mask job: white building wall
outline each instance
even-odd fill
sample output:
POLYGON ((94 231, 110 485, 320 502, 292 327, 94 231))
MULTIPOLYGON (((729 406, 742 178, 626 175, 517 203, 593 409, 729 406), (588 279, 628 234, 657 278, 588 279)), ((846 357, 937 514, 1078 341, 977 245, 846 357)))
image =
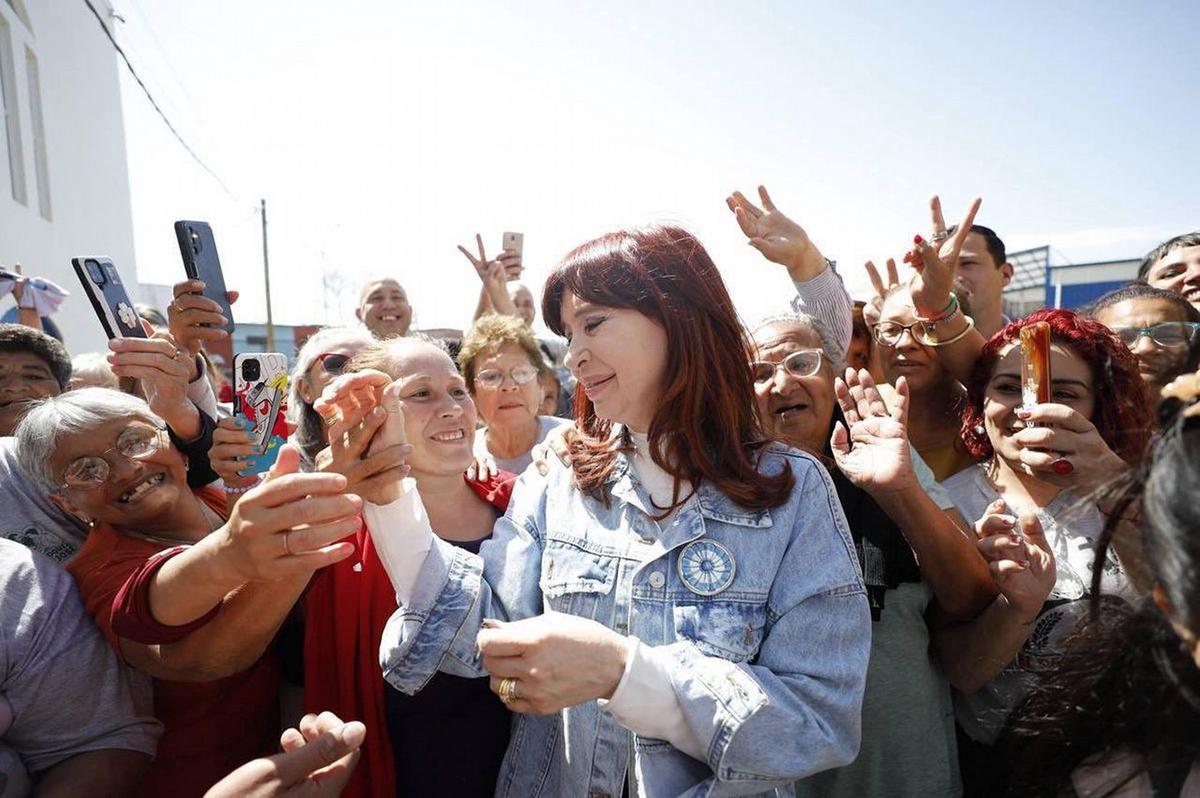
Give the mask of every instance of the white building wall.
MULTIPOLYGON (((110 256, 129 285, 137 284, 128 174, 117 55, 85 3, 56 0, 21 0, 30 22, 27 27, 8 0, 0 0, 0 14, 7 23, 12 45, 20 117, 27 204, 18 203, 12 196, 4 137, 0 130, 0 264, 20 263, 26 275, 46 276, 72 292, 54 318, 73 354, 102 349, 105 336, 72 270, 70 258, 85 255, 110 256), (36 56, 40 82, 50 203, 50 221, 40 212, 32 109, 27 72, 26 47, 36 56)), ((102 17, 111 25, 109 2, 92 0, 102 17)), ((12 306, 11 298, 0 303, 0 312, 12 306)))

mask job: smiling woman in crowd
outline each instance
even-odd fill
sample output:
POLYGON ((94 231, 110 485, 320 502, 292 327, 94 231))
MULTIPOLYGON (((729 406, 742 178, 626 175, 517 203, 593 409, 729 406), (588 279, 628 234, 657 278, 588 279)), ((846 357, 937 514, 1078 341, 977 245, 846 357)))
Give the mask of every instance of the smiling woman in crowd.
POLYGON ((474 451, 478 457, 490 457, 504 470, 519 474, 532 462, 532 449, 556 429, 569 426, 570 422, 553 416, 539 415, 543 392, 538 375, 547 370, 533 333, 518 317, 492 314, 481 317, 473 326, 464 339, 458 358, 459 366, 467 382, 479 413, 486 425, 476 432, 474 451))
MULTIPOLYGON (((357 555, 319 573, 306 597, 305 704, 310 711, 328 710, 367 722, 362 762, 346 788, 345 796, 428 795, 470 798, 492 794, 509 738, 510 713, 489 689, 488 681, 437 673, 415 697, 388 688, 377 657, 385 625, 397 607, 397 596, 383 567, 389 550, 363 528, 354 539, 357 555)), ((373 343, 358 354, 331 390, 379 392, 384 402, 379 408, 353 401, 336 411, 322 400, 316 408, 329 416, 330 452, 321 458, 321 469, 346 473, 350 488, 367 502, 366 519, 371 521, 373 509, 398 500, 403 484, 389 475, 359 477, 358 472, 380 450, 407 446, 411 485, 420 490, 431 529, 442 540, 465 551, 476 553, 509 503, 513 476, 508 473, 469 479, 477 415, 465 381, 442 346, 429 339, 411 336, 373 343)))
MULTIPOLYGON (((1200 374, 1190 373, 1168 387, 1163 398, 1164 429, 1145 475, 1131 485, 1130 495, 1141 499, 1140 525, 1145 537, 1146 560, 1155 589, 1132 612, 1093 626, 1075 638, 1043 682, 1014 713, 999 743, 988 794, 999 796, 1116 796, 1120 797, 1200 795, 1200 535, 1200 504, 1194 500, 1200 488, 1200 374)), ((1116 528, 1111 521, 1106 536, 1116 528)))
MULTIPOLYGON (((246 494, 226 519, 224 494, 212 488, 189 489, 185 459, 169 439, 163 422, 141 399, 108 389, 88 388, 47 399, 29 411, 16 432, 22 469, 40 484, 52 500, 90 528, 85 544, 70 565, 87 610, 123 661, 153 677, 155 713, 166 729, 138 794, 149 796, 197 796, 236 766, 272 750, 278 731, 279 664, 271 653, 271 640, 315 570, 350 554, 350 545, 334 543, 358 527, 358 498, 342 495, 346 479, 335 474, 286 475, 246 494)), ((282 469, 295 470, 298 458, 290 447, 281 455, 282 469)))
POLYGON ((553 456, 522 474, 507 512, 476 555, 442 541, 423 522, 414 490, 367 519, 399 597, 400 608, 388 623, 381 649, 385 677, 395 689, 416 694, 438 669, 469 677, 491 674, 491 686, 518 716, 495 794, 521 796, 621 794, 628 780, 630 795, 678 795, 692 790, 739 794, 788 789, 794 779, 851 762, 858 748, 861 702, 870 636, 870 616, 846 523, 827 472, 813 457, 765 442, 755 411, 747 343, 716 268, 696 238, 676 227, 613 233, 577 247, 550 276, 543 300, 544 318, 569 341, 567 363, 581 384, 576 399, 577 429, 566 431, 566 463, 553 456))
MULTIPOLYGON (((1027 639, 1019 657, 1006 665, 1000 674, 957 702, 958 721, 969 738, 977 743, 993 743, 1009 711, 1025 696, 1039 667, 1053 660, 1086 614, 1095 560, 1095 544, 1103 526, 1102 509, 1091 496, 1095 490, 1123 476, 1143 459, 1152 432, 1153 416, 1146 388, 1130 350, 1099 323, 1062 310, 1042 310, 1005 327, 988 341, 968 386, 968 406, 963 418, 963 441, 982 462, 942 482, 959 509, 967 518, 986 518, 1013 528, 1016 514, 1036 514, 1056 563, 1056 580, 1045 603, 1025 621, 1027 639), (1020 329, 1039 320, 1049 323, 1051 332, 1050 372, 1052 377, 1051 402, 1027 407, 1022 405, 1020 329)), ((1103 594, 1128 598, 1136 595, 1121 562, 1113 558, 1105 565, 1099 585, 1103 594)))

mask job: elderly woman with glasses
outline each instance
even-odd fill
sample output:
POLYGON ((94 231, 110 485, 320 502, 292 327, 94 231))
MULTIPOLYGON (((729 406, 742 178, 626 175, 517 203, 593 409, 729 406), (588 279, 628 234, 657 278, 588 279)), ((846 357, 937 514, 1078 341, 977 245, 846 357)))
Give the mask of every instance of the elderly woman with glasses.
POLYGON ((786 314, 767 318, 751 329, 755 358, 751 365, 760 418, 770 437, 819 457, 828 467, 863 570, 874 622, 863 706, 863 742, 853 764, 814 775, 796 784, 798 795, 847 796, 886 794, 900 796, 948 795, 960 793, 950 688, 946 675, 958 659, 974 653, 939 645, 949 629, 977 617, 996 595, 987 566, 951 501, 907 442, 908 386, 901 377, 891 409, 885 406, 867 370, 849 369, 840 380, 836 341, 823 322, 805 314, 786 314))
POLYGON ((276 632, 316 570, 350 555, 353 545, 336 542, 358 528, 359 497, 345 494, 346 478, 335 474, 297 474, 298 456, 292 447, 283 448, 274 478, 245 494, 228 514, 223 493, 212 488, 189 489, 186 461, 169 439, 163 422, 141 399, 108 389, 88 388, 47 399, 29 411, 16 431, 21 469, 44 489, 50 500, 90 527, 86 542, 68 568, 79 584, 86 609, 123 661, 153 677, 155 714, 165 727, 156 758, 138 790, 138 795, 200 795, 227 773, 252 758, 273 752, 278 733, 279 664, 271 649, 276 632))
POLYGON ((490 314, 479 319, 465 337, 458 358, 458 364, 468 385, 480 416, 486 424, 476 435, 474 453, 478 458, 491 457, 501 469, 519 474, 533 462, 532 450, 554 430, 571 425, 568 420, 538 414, 544 393, 537 376, 546 369, 537 342, 529 328, 517 317, 490 314))

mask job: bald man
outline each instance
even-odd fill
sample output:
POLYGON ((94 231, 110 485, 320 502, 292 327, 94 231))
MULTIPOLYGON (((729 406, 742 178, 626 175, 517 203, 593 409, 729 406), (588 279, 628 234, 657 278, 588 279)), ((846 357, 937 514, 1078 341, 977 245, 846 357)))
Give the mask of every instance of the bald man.
POLYGON ((356 310, 356 316, 376 338, 382 340, 406 335, 409 331, 412 319, 412 309, 405 290, 395 279, 385 278, 367 283, 360 294, 359 306, 356 310))

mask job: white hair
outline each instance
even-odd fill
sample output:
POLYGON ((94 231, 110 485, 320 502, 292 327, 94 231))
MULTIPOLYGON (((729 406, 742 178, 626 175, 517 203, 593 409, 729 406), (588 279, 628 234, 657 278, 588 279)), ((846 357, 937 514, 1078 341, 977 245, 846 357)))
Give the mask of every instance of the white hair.
POLYGON ((307 467, 316 453, 325 446, 323 426, 319 416, 304 399, 301 393, 301 386, 307 379, 308 372, 322 353, 350 345, 369 345, 375 341, 370 331, 363 327, 326 327, 314 333, 299 350, 289 380, 287 420, 297 426, 292 440, 301 450, 302 459, 307 467))
POLYGON ((119 389, 119 379, 110 366, 105 355, 97 352, 90 352, 74 356, 71 362, 72 367, 71 382, 84 382, 89 386, 119 389))
POLYGON ((58 492, 59 488, 53 477, 50 462, 61 440, 66 436, 87 435, 97 426, 118 419, 143 420, 160 427, 165 425, 150 409, 146 402, 132 395, 108 388, 89 387, 67 392, 38 402, 26 414, 15 431, 18 465, 27 476, 35 481, 49 494, 58 492))
POLYGON ((816 334, 820 340, 823 359, 829 364, 834 376, 840 376, 845 368, 844 358, 837 340, 826 324, 818 318, 809 314, 794 312, 788 312, 768 315, 760 320, 749 329, 752 338, 760 331, 768 326, 783 325, 790 325, 816 334))

